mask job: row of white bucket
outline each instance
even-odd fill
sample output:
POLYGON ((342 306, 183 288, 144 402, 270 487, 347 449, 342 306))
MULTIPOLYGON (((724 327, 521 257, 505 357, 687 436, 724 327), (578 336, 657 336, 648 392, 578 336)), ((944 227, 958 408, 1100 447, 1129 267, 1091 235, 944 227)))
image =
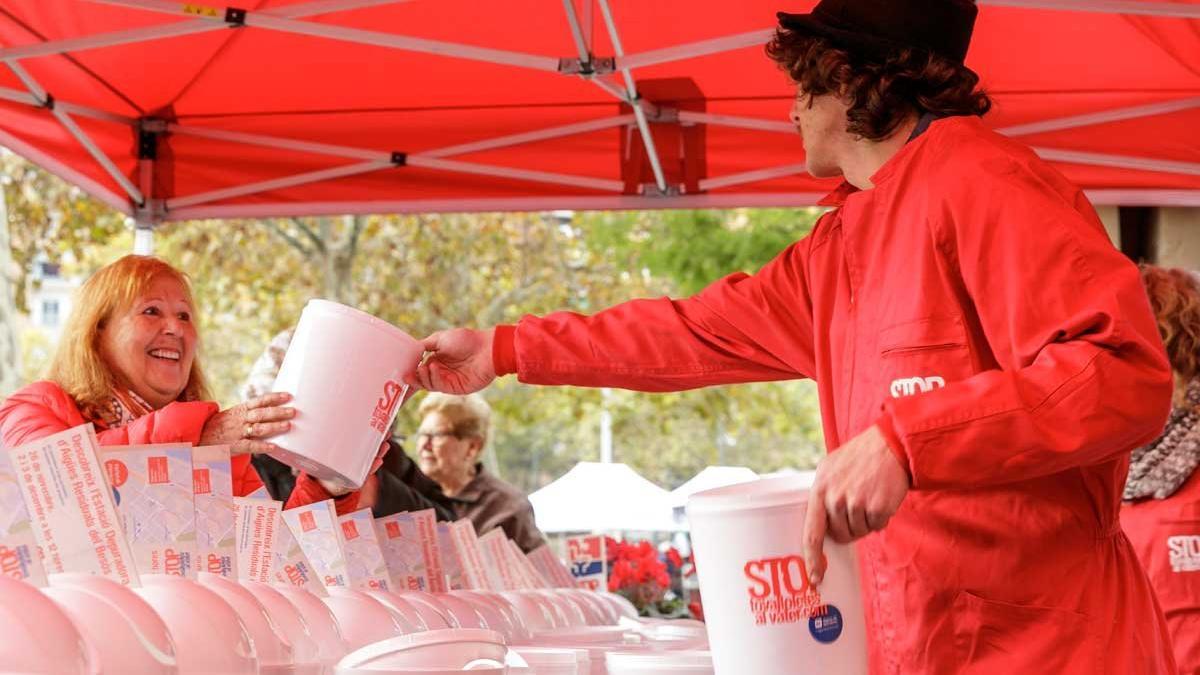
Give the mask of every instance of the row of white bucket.
POLYGON ((270 586, 201 573, 199 581, 164 575, 142 575, 142 587, 132 589, 96 575, 54 574, 44 590, 0 575, 0 672, 25 674, 180 673, 339 675, 388 673, 433 675, 460 671, 541 675, 649 675, 653 673, 704 675, 713 673, 703 624, 689 621, 651 622, 637 620, 632 606, 620 596, 569 589, 511 592, 454 591, 443 594, 329 589, 329 597, 320 597, 302 589, 270 586))

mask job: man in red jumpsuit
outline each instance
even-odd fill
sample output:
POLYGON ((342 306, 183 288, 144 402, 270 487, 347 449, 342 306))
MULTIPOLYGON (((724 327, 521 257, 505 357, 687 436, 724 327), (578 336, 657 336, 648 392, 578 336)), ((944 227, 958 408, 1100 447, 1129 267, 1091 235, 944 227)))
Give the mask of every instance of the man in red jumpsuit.
POLYGON ((516 373, 522 382, 669 391, 719 384, 807 377, 818 383, 828 456, 820 463, 811 496, 804 555, 819 579, 823 539, 858 542, 873 673, 1173 673, 1175 669, 1161 611, 1117 517, 1131 450, 1160 434, 1171 406, 1171 372, 1136 268, 1113 248, 1085 195, 1030 150, 985 128, 980 119, 991 104, 963 63, 977 10, 970 0, 822 0, 810 15, 780 14, 781 25, 767 51, 798 87, 790 118, 803 137, 809 173, 845 180, 823 203, 832 207, 809 234, 753 275, 731 274, 691 298, 634 300, 589 316, 562 312, 484 331, 459 329, 433 334, 424 343, 431 355, 411 379, 425 388, 459 393, 481 389, 497 376, 516 373))

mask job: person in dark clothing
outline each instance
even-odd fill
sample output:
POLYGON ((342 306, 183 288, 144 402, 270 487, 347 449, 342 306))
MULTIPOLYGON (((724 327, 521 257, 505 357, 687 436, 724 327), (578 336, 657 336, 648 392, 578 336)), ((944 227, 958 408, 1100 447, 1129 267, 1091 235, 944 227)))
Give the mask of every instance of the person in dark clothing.
MULTIPOLYGON (((402 512, 433 508, 439 521, 451 521, 456 518, 453 501, 442 493, 437 483, 422 473, 417 465, 406 453, 399 437, 393 437, 387 441, 389 448, 384 458, 384 464, 377 473, 379 488, 377 502, 371 506, 373 514, 377 518, 402 512)), ((287 502, 295 487, 296 476, 291 467, 267 455, 255 455, 252 462, 272 499, 287 502)), ((345 496, 333 496, 336 502, 345 496)))

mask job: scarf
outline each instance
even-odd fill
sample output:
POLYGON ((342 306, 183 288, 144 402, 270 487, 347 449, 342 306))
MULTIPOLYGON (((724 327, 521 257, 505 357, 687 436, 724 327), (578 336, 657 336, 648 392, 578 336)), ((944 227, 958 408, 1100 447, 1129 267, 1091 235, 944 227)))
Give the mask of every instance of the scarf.
POLYGON ((1188 479, 1200 464, 1200 378, 1194 378, 1187 384, 1183 405, 1173 408, 1164 432, 1156 441, 1133 451, 1123 497, 1127 502, 1146 498, 1165 499, 1175 493, 1188 479))
POLYGON ((92 422, 102 429, 109 429, 122 427, 139 418, 154 411, 152 406, 134 392, 116 386, 111 393, 111 400, 107 408, 100 411, 98 418, 92 422))

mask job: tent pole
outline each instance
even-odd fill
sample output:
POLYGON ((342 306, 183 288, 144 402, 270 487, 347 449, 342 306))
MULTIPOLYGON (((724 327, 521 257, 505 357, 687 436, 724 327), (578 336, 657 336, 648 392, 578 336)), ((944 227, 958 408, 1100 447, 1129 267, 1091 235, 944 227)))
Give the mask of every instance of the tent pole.
POLYGON ((617 180, 606 179, 485 165, 430 157, 420 154, 408 155, 408 164, 414 166, 456 172, 490 176, 579 187, 600 191, 621 193, 624 189, 624 182, 617 180))
MULTIPOLYGON (((225 29, 227 24, 206 19, 197 19, 189 21, 104 33, 87 36, 0 49, 0 60, 7 61, 135 43, 225 29)), ((265 13, 286 18, 298 18, 384 4, 394 4, 406 0, 319 0, 266 11, 265 13)))
POLYGON ((789 122, 737 116, 714 114, 680 110, 677 115, 680 122, 689 123, 702 123, 714 126, 722 126, 782 133, 793 135, 798 134, 795 126, 789 122))
MULTIPOLYGON (((170 199, 166 202, 166 208, 170 211, 256 193, 339 178, 391 168, 395 164, 389 160, 363 162, 335 168, 300 174, 228 188, 221 189, 170 199)), ((608 192, 621 192, 624 187, 622 181, 477 164, 409 154, 404 162, 408 165, 437 170, 564 185, 608 192)))
MULTIPOLYGON (((567 17, 583 70, 590 72, 592 56, 590 52, 582 31, 575 7, 574 0, 563 0, 564 8, 567 17)), ((588 3, 591 0, 583 0, 588 3)))
MULTIPOLYGON (((239 143, 370 161, 382 161, 391 157, 389 152, 291 139, 202 127, 196 127, 171 124, 169 128, 172 133, 239 143)), ((482 151, 596 131, 632 123, 635 116, 629 114, 509 135, 426 151, 419 154, 428 157, 443 157, 482 151)))
POLYGON ((679 45, 625 56, 617 56, 616 67, 620 69, 632 69, 687 59, 754 46, 762 46, 770 39, 774 32, 774 28, 757 30, 744 33, 679 45))
POLYGON ((781 177, 807 173, 806 164, 804 162, 744 172, 700 180, 698 188, 702 191, 706 191, 781 177))
POLYGON ((635 115, 627 114, 533 131, 494 138, 418 153, 426 157, 444 157, 453 155, 464 154, 585 133, 626 125, 635 122, 635 115))
POLYGON ((85 192, 118 212, 128 215, 132 214, 132 206, 127 198, 111 190, 77 169, 44 152, 36 147, 0 128, 0 145, 36 164, 69 183, 79 186, 85 192))
POLYGON ((1101 111, 1094 113, 1059 118, 995 129, 999 133, 1012 136, 1024 135, 1069 129, 1092 125, 1171 113, 1200 107, 1200 96, 1131 107, 1101 111))
MULTIPOLYGON (((781 193, 708 193, 649 198, 638 195, 616 194, 572 194, 548 197, 496 197, 465 199, 424 199, 402 200, 255 203, 251 204, 209 204, 170 210, 166 213, 169 220, 284 217, 293 216, 395 213, 539 212, 563 209, 590 210, 639 210, 648 208, 713 209, 748 207, 803 207, 817 204, 827 192, 788 192, 781 193)), ((1200 203, 1200 189, 1194 192, 1193 202, 1200 203)))
POLYGON ((289 150, 367 161, 386 161, 391 156, 389 152, 307 141, 303 141, 259 134, 239 132, 213 128, 188 126, 171 123, 168 128, 174 134, 278 149, 289 150))
POLYGON ((132 183, 116 166, 112 161, 91 139, 66 112, 57 106, 53 98, 37 83, 18 62, 8 62, 8 67, 22 82, 33 96, 42 102, 42 106, 48 108, 52 114, 66 130, 70 133, 122 188, 130 197, 134 204, 141 204, 144 200, 142 193, 132 183))
POLYGON ((155 241, 153 225, 142 221, 135 221, 133 249, 131 252, 137 255, 149 256, 154 254, 154 245, 155 241))
MULTIPOLYGON (((655 143, 647 119, 645 110, 637 103, 640 99, 634 78, 628 68, 622 68, 621 72, 625 81, 628 99, 632 104, 636 120, 651 167, 659 193, 663 195, 667 194, 668 188, 655 143)), ((614 51, 614 55, 618 60, 624 56, 624 52, 617 29, 614 22, 608 0, 597 0, 603 16, 614 51)))
POLYGON ((600 425, 600 462, 611 464, 614 459, 612 425, 613 421, 610 406, 612 395, 610 388, 605 387, 601 389, 601 395, 602 403, 600 425))
POLYGON ((1200 18, 1200 5, 1169 2, 1143 2, 1139 0, 979 0, 979 4, 1035 9, 1091 12, 1109 14, 1123 14, 1146 15, 1195 19, 1200 18))
MULTIPOLYGON (((555 73, 559 71, 558 58, 427 39, 312 22, 271 15, 264 12, 243 12, 232 20, 228 14, 214 13, 204 18, 225 25, 246 26, 388 48, 487 62, 555 73)), ((188 17, 194 16, 184 5, 168 0, 96 0, 105 3, 188 17)))
POLYGON ((619 100, 627 103, 636 108, 641 108, 649 117, 656 118, 661 115, 661 111, 657 105, 643 99, 634 100, 630 100, 626 90, 618 85, 613 83, 602 77, 595 77, 590 79, 591 82, 619 100))
MULTIPOLYGON (((650 198, 633 195, 590 195, 572 194, 549 197, 502 197, 463 199, 430 199, 366 201, 288 202, 243 204, 211 204, 172 210, 167 213, 167 220, 251 218, 327 215, 394 213, 399 214, 422 213, 531 212, 570 208, 578 210, 637 210, 651 208, 690 209, 723 209, 749 207, 772 208, 798 208, 816 206, 827 192, 722 192, 650 198)), ((1093 204, 1200 207, 1200 190, 1178 189, 1098 189, 1084 191, 1093 204)))
MULTIPOLYGON (((55 107, 60 109, 69 114, 83 116, 105 121, 132 126, 137 122, 136 118, 117 114, 61 100, 55 99, 55 107)), ((45 107, 44 101, 27 92, 0 86, 0 99, 6 100, 29 105, 33 107, 45 107)))
POLYGON ((1200 176, 1200 163, 1176 161, 1112 154, 1035 147, 1031 148, 1042 158, 1051 161, 1157 172, 1200 176))
POLYGON ((328 169, 310 172, 228 188, 220 189, 167 200, 167 209, 171 210, 278 189, 345 177, 389 168, 395 165, 390 161, 369 161, 328 169))
POLYGON ((1200 190, 1133 189, 1099 189, 1095 190, 1085 190, 1085 194, 1093 204, 1102 205, 1135 206, 1163 206, 1200 207, 1200 190))

